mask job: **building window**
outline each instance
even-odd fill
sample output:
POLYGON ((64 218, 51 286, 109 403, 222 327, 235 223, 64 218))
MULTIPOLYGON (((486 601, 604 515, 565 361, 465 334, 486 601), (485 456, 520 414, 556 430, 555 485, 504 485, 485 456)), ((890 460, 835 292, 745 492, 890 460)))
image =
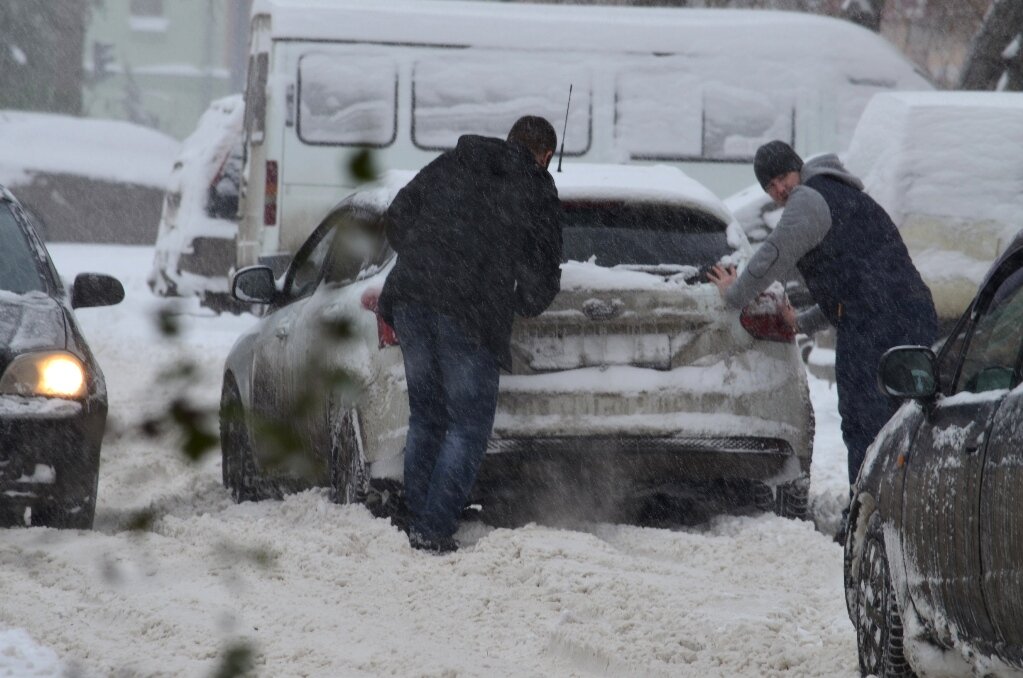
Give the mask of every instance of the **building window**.
POLYGON ((134 17, 163 17, 163 0, 130 0, 130 14, 134 17))
POLYGON ((162 33, 167 31, 169 22, 164 16, 164 0, 130 0, 130 11, 129 24, 132 31, 148 33, 162 33))

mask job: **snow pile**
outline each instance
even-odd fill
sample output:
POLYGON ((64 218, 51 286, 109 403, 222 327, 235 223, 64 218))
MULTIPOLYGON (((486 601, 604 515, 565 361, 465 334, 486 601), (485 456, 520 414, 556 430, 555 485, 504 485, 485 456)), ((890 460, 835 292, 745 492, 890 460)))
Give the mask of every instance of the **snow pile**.
POLYGON ((886 94, 875 97, 865 111, 845 157, 848 168, 863 179, 867 190, 895 220, 919 269, 933 291, 940 316, 956 317, 970 301, 993 260, 1003 251, 1023 225, 1023 164, 1019 160, 1019 150, 1023 145, 1023 94, 945 92, 886 94))
POLYGON ((49 114, 8 111, 0 111, 0 184, 15 186, 26 181, 33 172, 73 174, 113 182, 131 184, 164 189, 173 159, 179 145, 176 140, 157 131, 127 122, 79 118, 49 114))

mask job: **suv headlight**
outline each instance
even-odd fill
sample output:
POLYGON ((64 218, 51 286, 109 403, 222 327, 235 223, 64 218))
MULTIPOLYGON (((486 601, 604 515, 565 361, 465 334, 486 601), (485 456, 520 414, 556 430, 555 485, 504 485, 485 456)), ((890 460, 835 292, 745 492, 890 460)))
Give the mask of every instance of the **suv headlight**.
POLYGON ((0 394, 70 398, 84 397, 86 390, 85 368, 81 361, 71 353, 60 351, 51 351, 22 354, 16 357, 7 368, 0 379, 0 394))

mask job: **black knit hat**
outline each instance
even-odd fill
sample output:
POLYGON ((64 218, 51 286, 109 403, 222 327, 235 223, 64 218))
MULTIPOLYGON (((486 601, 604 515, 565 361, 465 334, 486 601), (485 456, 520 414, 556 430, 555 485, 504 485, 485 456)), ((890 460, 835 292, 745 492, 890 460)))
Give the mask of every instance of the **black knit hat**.
POLYGON ((756 153, 754 161, 754 170, 756 177, 760 184, 765 190, 770 182, 775 178, 793 171, 799 172, 803 165, 803 161, 790 145, 780 140, 774 140, 759 147, 756 153))

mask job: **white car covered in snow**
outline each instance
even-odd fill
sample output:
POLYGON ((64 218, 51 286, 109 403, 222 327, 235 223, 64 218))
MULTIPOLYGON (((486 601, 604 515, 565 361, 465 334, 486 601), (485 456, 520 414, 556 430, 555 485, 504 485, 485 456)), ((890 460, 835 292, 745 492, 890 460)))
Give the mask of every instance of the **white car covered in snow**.
MULTIPOLYGON (((473 496, 492 515, 537 515, 549 502, 605 509, 628 507, 633 500, 695 481, 725 482, 739 486, 785 515, 804 516, 814 429, 805 376, 793 339, 779 330, 777 308, 768 297, 740 317, 726 309, 716 288, 705 281, 705 270, 719 261, 741 262, 750 249, 746 238, 721 201, 675 168, 571 165, 555 176, 563 206, 564 260, 560 292, 548 310, 534 319, 517 318, 512 339, 513 369, 502 376, 496 422, 473 496)), ((396 256, 383 240, 378 221, 394 194, 412 175, 404 173, 343 200, 313 232, 279 281, 263 265, 246 268, 234 275, 233 290, 240 300, 268 304, 266 315, 233 347, 225 366, 222 415, 223 479, 237 500, 267 498, 311 483, 329 485, 342 502, 358 499, 401 480, 408 407, 402 355, 393 331, 373 310, 396 256)))
POLYGON ((18 195, 19 202, 31 216, 36 231, 46 242, 77 242, 133 244, 152 244, 156 236, 161 201, 173 158, 180 148, 177 140, 155 130, 124 121, 94 119, 23 111, 0 110, 0 182, 18 195))
POLYGON ((163 202, 152 270, 147 279, 150 290, 161 296, 199 296, 204 304, 218 309, 233 307, 228 288, 228 272, 233 264, 238 229, 237 218, 239 188, 242 165, 242 130, 244 103, 239 94, 214 101, 200 119, 196 129, 183 143, 172 169, 163 202))
POLYGON ((949 329, 972 301, 991 264, 1005 251, 1023 225, 1023 178, 1019 154, 1023 144, 1023 93, 1001 92, 914 92, 879 94, 870 101, 855 131, 845 158, 847 167, 864 181, 867 192, 886 209, 899 228, 917 268, 932 292, 939 317, 949 329))

